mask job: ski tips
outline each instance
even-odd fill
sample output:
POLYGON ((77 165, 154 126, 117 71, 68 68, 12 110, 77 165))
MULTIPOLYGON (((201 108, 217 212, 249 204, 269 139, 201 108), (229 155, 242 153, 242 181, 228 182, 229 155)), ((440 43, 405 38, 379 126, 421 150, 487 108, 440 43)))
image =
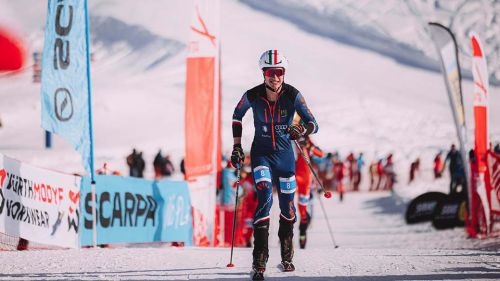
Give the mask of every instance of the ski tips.
POLYGON ((226 265, 228 266, 226 267, 234 267, 236 266, 232 263, 230 263, 226 265))
POLYGON ((332 195, 330 191, 325 191, 324 193, 324 197, 329 199, 330 197, 331 199, 332 195))

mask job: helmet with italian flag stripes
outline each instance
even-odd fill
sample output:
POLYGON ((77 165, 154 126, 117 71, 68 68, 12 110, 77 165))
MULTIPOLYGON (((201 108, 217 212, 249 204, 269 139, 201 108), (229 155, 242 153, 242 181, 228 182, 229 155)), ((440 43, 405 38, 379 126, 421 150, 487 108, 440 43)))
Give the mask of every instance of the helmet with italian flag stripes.
POLYGON ((273 50, 268 50, 263 53, 260 58, 259 62, 259 66, 262 71, 266 68, 281 68, 286 69, 288 65, 288 61, 279 50, 275 49, 273 50))

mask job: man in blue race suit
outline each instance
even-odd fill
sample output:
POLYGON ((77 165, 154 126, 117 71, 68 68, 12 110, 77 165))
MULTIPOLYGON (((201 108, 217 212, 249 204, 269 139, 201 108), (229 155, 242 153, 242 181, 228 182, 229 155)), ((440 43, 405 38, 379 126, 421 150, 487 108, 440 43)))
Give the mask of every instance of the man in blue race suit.
POLYGON ((232 127, 234 142, 231 160, 235 168, 245 159, 241 144, 242 128, 242 119, 248 109, 252 108, 254 121, 255 133, 250 153, 254 182, 258 198, 258 204, 254 216, 254 234, 253 267, 254 271, 264 273, 268 256, 269 214, 273 200, 272 195, 273 183, 277 188, 280 211, 280 223, 278 236, 280 237, 282 266, 284 271, 293 271, 294 267, 292 263, 293 251, 293 225, 296 220, 296 213, 294 205, 294 196, 296 188, 295 171, 295 159, 291 141, 317 132, 318 126, 301 93, 291 85, 284 83, 284 77, 288 63, 286 58, 277 50, 269 50, 263 53, 258 63, 263 73, 264 83, 246 91, 234 110, 232 127), (299 114, 305 125, 292 124, 295 112, 299 114))

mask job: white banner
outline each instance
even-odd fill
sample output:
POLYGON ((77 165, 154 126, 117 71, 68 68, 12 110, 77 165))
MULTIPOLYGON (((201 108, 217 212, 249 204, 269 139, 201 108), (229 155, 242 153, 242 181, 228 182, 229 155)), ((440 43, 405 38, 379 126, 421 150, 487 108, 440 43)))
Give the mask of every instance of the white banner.
POLYGON ((31 166, 0 154, 0 232, 13 236, 21 237, 27 240, 49 245, 73 248, 78 248, 78 225, 80 189, 81 177, 63 174, 31 166))
POLYGON ((194 245, 201 246, 213 246, 215 213, 216 193, 215 191, 216 185, 215 177, 211 175, 200 176, 188 181, 189 191, 190 191, 191 203, 193 211, 193 237, 194 245))

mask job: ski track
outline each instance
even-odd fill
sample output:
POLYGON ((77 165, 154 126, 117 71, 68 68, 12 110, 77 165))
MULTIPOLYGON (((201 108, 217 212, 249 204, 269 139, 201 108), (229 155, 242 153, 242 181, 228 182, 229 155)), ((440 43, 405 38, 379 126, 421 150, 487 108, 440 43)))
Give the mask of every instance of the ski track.
MULTIPOLYGON (((280 262, 277 229, 279 214, 277 204, 272 205, 270 234, 270 255, 266 272, 266 280, 374 280, 378 281, 395 280, 498 280, 500 276, 500 266, 499 241, 491 240, 478 241, 465 239, 462 228, 437 232, 429 223, 409 226, 405 224, 401 212, 405 205, 397 203, 396 198, 387 192, 362 193, 346 193, 344 202, 340 203, 336 193, 331 201, 323 199, 339 248, 334 249, 317 198, 313 200, 314 204, 313 222, 308 233, 308 244, 306 250, 298 249, 298 240, 294 237, 296 272, 284 273, 278 268, 280 262)), ((46 250, 19 252, 3 252, 0 256, 0 280, 205 280, 250 280, 251 258, 251 248, 235 248, 233 259, 234 268, 228 268, 230 248, 169 247, 159 244, 139 244, 103 249, 59 250, 46 250)))

